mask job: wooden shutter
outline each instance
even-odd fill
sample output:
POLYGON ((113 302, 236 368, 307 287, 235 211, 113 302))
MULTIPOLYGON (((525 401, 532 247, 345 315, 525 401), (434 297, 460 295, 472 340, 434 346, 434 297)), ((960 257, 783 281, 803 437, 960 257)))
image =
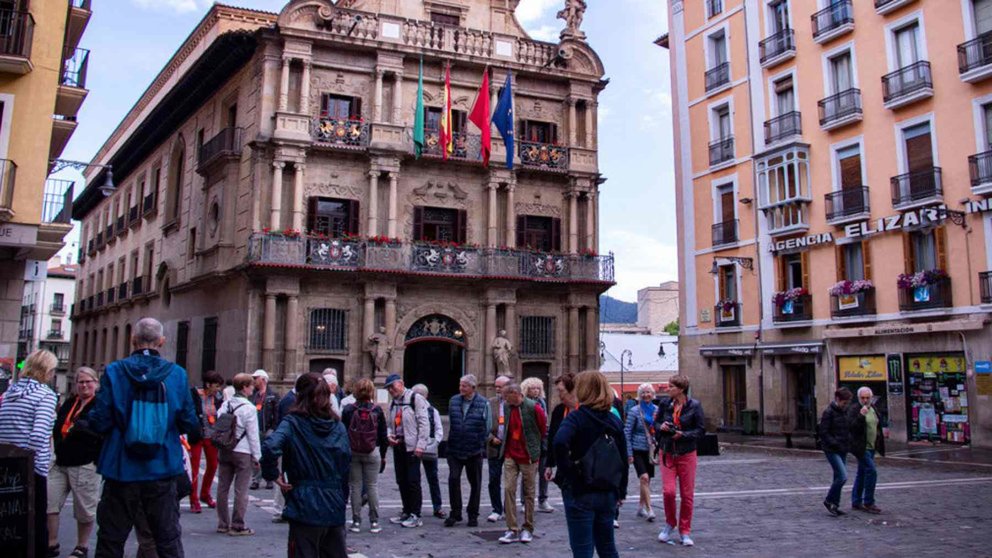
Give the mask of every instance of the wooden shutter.
POLYGON ((860 153, 854 153, 839 159, 841 186, 843 188, 859 188, 863 185, 861 173, 861 158, 860 153))
POLYGON ((837 245, 835 249, 835 258, 837 273, 837 280, 840 281, 847 279, 846 259, 844 251, 845 251, 845 245, 837 245))
POLYGON ((359 234, 360 228, 360 202, 356 200, 348 200, 348 222, 346 231, 348 234, 355 235, 359 234))
POLYGON ((924 171, 933 167, 932 137, 929 124, 921 124, 906 131, 905 145, 907 158, 908 172, 914 172, 924 171))
POLYGON ((347 116, 350 118, 361 118, 362 114, 362 99, 359 97, 353 97, 351 105, 351 114, 347 116))
POLYGON ((465 243, 467 240, 467 210, 457 210, 456 215, 456 242, 461 243, 465 243))
POLYGON ((316 229, 317 206, 319 198, 315 197, 309 197, 307 200, 307 231, 311 233, 317 232, 316 229))
POLYGON ((934 229, 934 239, 936 254, 936 258, 937 268, 944 271, 948 271, 947 264, 947 259, 946 255, 947 251, 946 246, 946 227, 939 227, 934 229))
POLYGON ((778 278, 778 286, 777 290, 781 291, 786 289, 788 284, 787 275, 788 269, 787 258, 783 256, 776 256, 776 263, 778 278))
POLYGON ((549 124, 549 134, 548 143, 554 144, 558 143, 559 139, 558 132, 558 128, 557 124, 549 124))
POLYGON ((809 258, 809 251, 805 251, 801 253, 801 259, 800 257, 802 272, 802 287, 806 289, 810 289, 809 273, 810 269, 809 258))
POLYGON ((913 249, 911 233, 903 233, 903 248, 905 264, 905 273, 909 274, 914 273, 916 268, 915 261, 915 253, 913 249))
POLYGON ((419 206, 414 206, 413 233, 414 240, 423 240, 424 235, 423 228, 423 207, 419 206))
POLYGON ((553 218, 551 221, 551 250, 555 252, 560 252, 562 249, 562 242, 561 235, 562 237, 561 219, 553 218))
POLYGON ((871 259, 870 244, 868 240, 864 240, 861 242, 862 250, 862 255, 864 270, 863 272, 865 280, 872 280, 871 265, 871 259))
POLYGON ((720 197, 721 201, 721 217, 723 223, 729 223, 735 219, 734 193, 731 189, 722 193, 720 197))

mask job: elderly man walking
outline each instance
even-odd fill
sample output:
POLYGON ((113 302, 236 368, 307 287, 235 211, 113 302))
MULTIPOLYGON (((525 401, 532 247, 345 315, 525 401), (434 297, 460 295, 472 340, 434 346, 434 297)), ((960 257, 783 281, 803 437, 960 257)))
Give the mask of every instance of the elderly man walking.
POLYGON ((125 543, 134 524, 136 511, 143 515, 154 538, 158 558, 182 558, 183 553, 176 477, 185 474, 180 434, 197 434, 200 428, 185 369, 159 356, 158 350, 165 344, 162 324, 153 318, 142 318, 135 326, 131 341, 134 350, 130 356, 108 365, 101 379, 94 406, 85 419, 89 430, 106 435, 98 462, 98 471, 104 479, 104 487, 97 511, 98 535, 96 557, 123 557, 125 543))
POLYGON ((504 400, 503 399, 502 390, 511 380, 505 376, 498 376, 493 384, 497 395, 488 399, 490 411, 490 433, 488 438, 487 455, 489 477, 488 482, 488 489, 492 509, 492 513, 487 517, 487 521, 494 523, 504 518, 504 509, 502 499, 503 495, 501 482, 503 473, 503 456, 502 449, 499 445, 505 433, 507 417, 502 414, 504 400))
POLYGON ((882 510, 875 505, 875 491, 877 480, 877 470, 875 462, 876 453, 885 456, 885 441, 881 416, 875 405, 876 399, 870 387, 864 386, 857 390, 858 405, 853 405, 849 411, 851 435, 850 450, 857 459, 858 465, 852 493, 852 508, 874 514, 880 514, 882 510))
POLYGON ((427 447, 429 432, 428 403, 423 397, 406 388, 402 378, 397 374, 390 374, 383 385, 393 399, 390 403, 387 424, 387 438, 394 451, 394 462, 396 478, 400 493, 403 507, 401 515, 389 519, 391 523, 400 525, 406 528, 414 528, 422 526, 421 514, 423 501, 420 472, 421 460, 427 447))
POLYGON ((547 417, 542 407, 532 400, 525 399, 519 386, 515 384, 507 384, 503 389, 504 402, 500 409, 501 416, 506 417, 507 427, 500 441, 499 446, 504 462, 503 489, 504 493, 504 505, 507 531, 498 541, 504 544, 517 542, 528 543, 533 540, 536 483, 539 463, 541 457, 543 444, 547 431, 547 417), (521 531, 518 527, 516 508, 517 484, 521 476, 524 494, 524 519, 521 531))
POLYGON ((486 442, 491 426, 491 415, 487 400, 477 393, 477 378, 469 373, 461 378, 459 384, 459 394, 452 397, 449 404, 449 438, 448 449, 450 514, 443 525, 451 527, 463 520, 462 511, 461 474, 464 469, 470 487, 470 493, 467 510, 468 520, 467 527, 477 527, 481 496, 482 461, 486 448, 486 442))

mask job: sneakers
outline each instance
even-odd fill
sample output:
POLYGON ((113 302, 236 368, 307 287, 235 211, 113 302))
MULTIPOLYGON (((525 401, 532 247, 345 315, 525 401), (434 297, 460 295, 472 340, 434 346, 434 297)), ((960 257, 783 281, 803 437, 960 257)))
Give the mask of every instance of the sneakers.
POLYGON ((354 520, 350 523, 349 530, 350 532, 355 533, 360 533, 360 520, 354 520))
POLYGON ((666 524, 657 537, 658 541, 663 543, 675 545, 674 531, 676 527, 666 524))
POLYGON ((647 513, 645 508, 643 507, 639 507, 637 512, 636 517, 640 518, 644 518, 647 517, 647 513))
POLYGON ((657 519, 656 518, 655 512, 651 509, 647 511, 645 517, 648 522, 653 522, 657 519))
POLYGON ((390 523, 399 525, 406 521, 410 516, 410 514, 403 513, 401 515, 393 517, 389 519, 390 523))
POLYGON ((683 546, 687 546, 689 547, 694 546, 694 542, 690 536, 688 535, 690 534, 685 534, 681 536, 681 543, 683 546))
POLYGON ((546 502, 548 501, 539 502, 537 507, 537 511, 541 513, 552 513, 556 510, 546 502))
POLYGON ((376 534, 381 533, 382 529, 378 522, 371 522, 369 532, 373 534, 376 534))
POLYGON ((522 543, 529 543, 533 541, 533 536, 531 532, 525 529, 521 532, 519 541, 522 543))
POLYGON ((422 521, 419 516, 415 514, 411 514, 408 518, 400 523, 401 526, 405 528, 414 528, 419 527, 423 525, 422 521))
POLYGON ((873 514, 879 514, 883 511, 873 504, 865 504, 863 507, 863 511, 873 514))
POLYGON ((498 541, 502 544, 509 544, 513 543, 520 542, 520 538, 516 532, 510 531, 506 531, 503 537, 499 538, 498 541))
POLYGON ((619 520, 615 519, 614 518, 613 525, 614 529, 618 529, 620 528, 620 524, 619 520))
POLYGON ((504 520, 504 514, 496 513, 497 512, 493 512, 487 517, 487 521, 493 523, 504 520))

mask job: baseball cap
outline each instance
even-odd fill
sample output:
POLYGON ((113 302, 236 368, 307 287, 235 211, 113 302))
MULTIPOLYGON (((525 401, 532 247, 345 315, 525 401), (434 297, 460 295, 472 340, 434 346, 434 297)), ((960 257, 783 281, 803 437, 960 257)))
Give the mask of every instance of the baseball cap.
POLYGON ((401 381, 402 377, 398 374, 392 374, 387 377, 385 381, 384 386, 386 388, 390 387, 394 382, 401 381))
POLYGON ((266 380, 267 381, 269 380, 269 376, 267 373, 264 369, 257 369, 252 375, 253 378, 262 378, 266 380))

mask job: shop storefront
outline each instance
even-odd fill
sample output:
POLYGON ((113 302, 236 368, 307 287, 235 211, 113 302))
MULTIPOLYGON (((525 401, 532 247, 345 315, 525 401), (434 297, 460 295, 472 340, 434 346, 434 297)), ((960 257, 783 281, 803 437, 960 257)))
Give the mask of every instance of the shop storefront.
POLYGON ((885 355, 850 355, 837 357, 837 386, 849 388, 857 398, 857 391, 862 387, 867 387, 871 389, 875 400, 875 405, 881 416, 882 424, 888 424, 889 412, 887 381, 888 375, 885 355))
POLYGON ((963 353, 940 353, 936 354, 904 354, 907 387, 906 392, 910 441, 940 441, 963 444, 969 443, 971 437, 968 418, 969 402, 967 388, 966 361, 963 353))

